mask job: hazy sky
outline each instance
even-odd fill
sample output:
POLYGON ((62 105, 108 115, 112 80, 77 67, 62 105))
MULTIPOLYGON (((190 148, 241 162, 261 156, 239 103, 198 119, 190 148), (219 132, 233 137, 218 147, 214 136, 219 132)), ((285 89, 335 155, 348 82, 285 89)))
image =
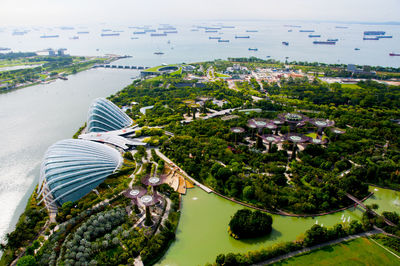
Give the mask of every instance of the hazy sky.
POLYGON ((139 0, 13 0, 0 0, 0 26, 17 25, 66 25, 104 22, 127 23, 142 23, 154 21, 162 21, 169 22, 189 20, 205 20, 209 19, 216 20, 239 19, 244 20, 248 19, 299 20, 326 20, 349 21, 400 21, 400 0, 139 0))

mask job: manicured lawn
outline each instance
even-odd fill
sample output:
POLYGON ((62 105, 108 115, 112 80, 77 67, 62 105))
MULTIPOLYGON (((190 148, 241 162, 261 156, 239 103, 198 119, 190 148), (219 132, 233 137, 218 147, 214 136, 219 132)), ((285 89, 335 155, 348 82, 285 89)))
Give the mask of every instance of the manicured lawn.
POLYGON ((361 238, 332 246, 325 247, 319 250, 306 254, 297 256, 274 264, 275 265, 383 265, 387 266, 392 265, 400 265, 400 260, 367 238, 361 238))
MULTIPOLYGON (((308 134, 305 135, 307 136, 315 139, 317 136, 317 134, 315 133, 310 133, 308 134)), ((322 138, 323 139, 327 138, 328 137, 324 135, 322 138)))
POLYGON ((228 75, 216 72, 215 73, 216 77, 225 78, 230 78, 230 76, 228 75))
POLYGON ((364 89, 356 84, 341 84, 342 88, 357 89, 361 90, 364 89))

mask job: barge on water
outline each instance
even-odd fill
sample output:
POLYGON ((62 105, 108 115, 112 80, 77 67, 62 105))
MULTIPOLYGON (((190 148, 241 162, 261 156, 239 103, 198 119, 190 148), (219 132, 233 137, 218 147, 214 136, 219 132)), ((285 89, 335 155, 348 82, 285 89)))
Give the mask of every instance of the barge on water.
POLYGON ((379 40, 379 38, 377 37, 363 37, 363 40, 379 40))
POLYGON ((249 51, 258 51, 258 48, 248 48, 249 51))
POLYGON ((44 35, 40 36, 40 38, 57 38, 60 36, 58 35, 44 35))
POLYGON ((151 35, 149 36, 154 37, 167 36, 167 34, 165 33, 151 33, 151 35))
POLYGON ((334 45, 337 43, 334 41, 313 41, 313 44, 323 44, 330 45, 334 45))
POLYGON ((248 39, 251 37, 249 36, 241 36, 235 35, 235 39, 248 39))
POLYGON ((384 31, 364 31, 364 35, 384 35, 387 33, 384 31))
POLYGON ((229 40, 223 39, 219 39, 218 42, 231 42, 229 40))
POLYGON ((315 34, 309 34, 308 37, 310 38, 314 38, 321 37, 321 35, 315 34))
POLYGON ((116 36, 120 36, 120 33, 103 33, 102 32, 101 37, 116 36))

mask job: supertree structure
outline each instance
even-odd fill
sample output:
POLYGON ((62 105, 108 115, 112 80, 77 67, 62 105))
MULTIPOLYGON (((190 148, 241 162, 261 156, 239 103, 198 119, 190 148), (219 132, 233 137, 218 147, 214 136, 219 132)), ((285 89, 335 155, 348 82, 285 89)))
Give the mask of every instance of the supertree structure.
POLYGON ((235 134, 235 146, 237 142, 237 135, 242 133, 246 130, 244 128, 240 127, 233 127, 229 130, 235 134))
POLYGON ((272 146, 272 144, 275 143, 279 143, 281 141, 281 137, 280 137, 276 135, 269 134, 265 135, 262 135, 262 139, 267 142, 269 143, 268 153, 269 151, 270 153, 272 146))
POLYGON ((248 123, 249 127, 253 128, 257 128, 257 136, 256 147, 258 148, 262 148, 263 146, 262 140, 261 137, 263 129, 264 128, 266 128, 268 124, 268 120, 263 118, 254 118, 249 120, 248 119, 248 123))
POLYGON ((302 134, 294 133, 289 133, 284 135, 284 139, 293 143, 293 147, 292 151, 291 160, 295 159, 296 157, 297 144, 300 143, 308 142, 312 139, 311 138, 302 134))
POLYGON ((144 188, 140 186, 136 186, 129 189, 125 190, 123 194, 125 197, 130 198, 133 204, 137 205, 137 199, 141 197, 147 193, 147 190, 144 188))
POLYGON ((331 128, 331 132, 335 134, 335 141, 338 135, 342 135, 342 134, 346 133, 346 131, 342 129, 336 128, 331 128))
POLYGON ((301 114, 295 113, 282 113, 278 115, 278 118, 283 121, 284 121, 289 124, 291 132, 295 127, 300 127, 305 125, 305 121, 306 123, 309 119, 309 118, 301 114))
POLYGON ((322 136, 322 132, 324 128, 331 127, 335 125, 334 121, 325 119, 321 119, 315 118, 317 119, 310 119, 309 122, 310 123, 318 128, 317 133, 317 138, 319 138, 320 133, 322 136))

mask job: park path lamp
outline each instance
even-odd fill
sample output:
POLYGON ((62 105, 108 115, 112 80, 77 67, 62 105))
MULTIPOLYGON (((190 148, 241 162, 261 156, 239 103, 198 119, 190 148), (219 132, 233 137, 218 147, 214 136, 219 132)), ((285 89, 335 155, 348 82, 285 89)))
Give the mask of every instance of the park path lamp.
POLYGON ((269 143, 268 153, 270 153, 272 148, 272 144, 275 143, 279 143, 281 141, 281 137, 275 135, 269 134, 266 135, 264 135, 263 134, 262 139, 265 141, 269 143))
POLYGON ((331 120, 321 119, 310 119, 309 122, 318 128, 317 133, 317 138, 318 140, 320 133, 322 137, 322 132, 324 128, 330 127, 334 126, 335 122, 331 120))
POLYGON ((302 134, 292 133, 287 133, 289 134, 285 134, 284 139, 285 139, 293 143, 293 147, 292 151, 291 160, 295 159, 296 157, 297 144, 307 142, 311 140, 311 138, 306 136, 302 134))
POLYGON ((333 140, 336 140, 337 136, 342 134, 346 133, 346 131, 342 129, 336 128, 331 128, 331 132, 335 134, 335 139, 333 140))
POLYGON ((304 126, 305 122, 306 122, 310 119, 309 118, 301 114, 295 113, 282 113, 278 115, 279 119, 280 119, 288 123, 290 127, 290 131, 293 131, 294 128, 304 126))
POLYGON ((243 133, 245 131, 244 128, 238 127, 234 127, 230 129, 232 133, 233 132, 235 136, 235 146, 237 143, 237 135, 243 133))
POLYGON ((261 148, 263 147, 263 143, 261 137, 263 129, 263 128, 267 127, 268 123, 268 120, 263 118, 254 118, 249 120, 248 119, 248 124, 253 128, 257 128, 258 133, 257 135, 256 146, 257 148, 261 148))

